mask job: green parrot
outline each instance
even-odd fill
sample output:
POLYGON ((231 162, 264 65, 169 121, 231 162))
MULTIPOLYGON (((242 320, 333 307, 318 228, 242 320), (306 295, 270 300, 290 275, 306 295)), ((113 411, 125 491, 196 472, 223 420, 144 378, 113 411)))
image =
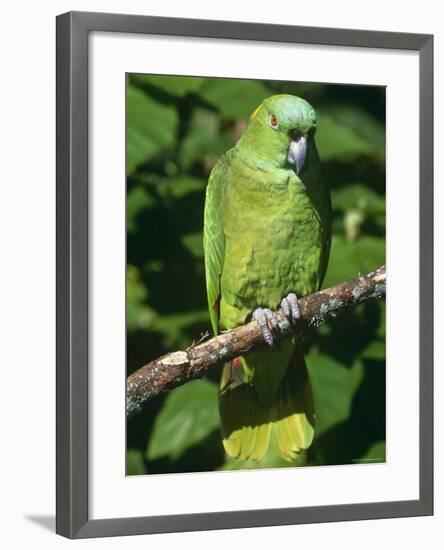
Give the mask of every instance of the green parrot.
POLYGON ((204 241, 206 284, 210 317, 215 334, 244 324, 251 319, 257 320, 267 346, 224 365, 221 378, 219 400, 223 442, 227 454, 238 459, 260 459, 266 454, 273 436, 279 455, 290 462, 311 445, 314 433, 314 411, 310 382, 300 344, 287 339, 275 343, 278 327, 273 313, 279 306, 291 324, 301 317, 297 298, 319 290, 326 272, 331 242, 331 205, 329 192, 321 177, 321 166, 314 139, 317 121, 314 109, 304 100, 291 94, 269 96, 251 115, 247 127, 235 146, 220 157, 210 175, 206 193, 204 217, 204 241))

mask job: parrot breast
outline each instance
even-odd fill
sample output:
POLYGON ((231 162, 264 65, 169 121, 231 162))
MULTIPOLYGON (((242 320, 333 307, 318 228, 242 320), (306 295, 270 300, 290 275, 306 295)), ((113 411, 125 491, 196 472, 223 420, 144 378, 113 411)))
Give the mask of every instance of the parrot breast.
POLYGON ((319 284, 319 268, 322 251, 322 225, 313 202, 303 183, 291 169, 281 169, 268 172, 254 170, 239 160, 232 163, 232 168, 235 172, 229 177, 224 207, 225 261, 221 281, 220 323, 222 328, 229 329, 245 322, 252 310, 260 306, 276 309, 284 295, 292 291, 301 297, 316 290, 319 284))

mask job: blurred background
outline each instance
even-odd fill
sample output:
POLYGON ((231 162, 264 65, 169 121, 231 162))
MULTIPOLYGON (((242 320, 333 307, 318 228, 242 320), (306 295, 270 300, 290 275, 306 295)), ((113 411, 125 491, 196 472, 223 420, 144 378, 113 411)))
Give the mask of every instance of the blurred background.
MULTIPOLYGON (((127 78, 127 374, 160 355, 187 347, 211 329, 207 310, 202 239, 204 196, 209 174, 219 155, 234 145, 244 129, 248 117, 265 98, 276 93, 291 93, 302 97, 311 103, 318 115, 317 145, 324 169, 324 176, 331 190, 334 215, 332 248, 324 288, 373 270, 385 262, 385 87, 186 77, 135 75, 127 78)), ((215 369, 204 379, 192 381, 149 403, 141 414, 127 423, 127 475, 259 468, 366 463, 385 461, 385 302, 364 304, 307 334, 305 344, 317 415, 316 435, 312 447, 294 463, 285 462, 272 450, 261 462, 237 461, 226 457, 221 443, 217 400, 220 370, 215 369)))

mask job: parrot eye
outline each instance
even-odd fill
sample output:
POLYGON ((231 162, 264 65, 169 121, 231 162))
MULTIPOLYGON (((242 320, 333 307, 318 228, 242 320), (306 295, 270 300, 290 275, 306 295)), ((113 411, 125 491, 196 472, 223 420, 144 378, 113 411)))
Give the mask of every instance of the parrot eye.
POLYGON ((270 120, 271 127, 274 129, 278 129, 279 127, 278 121, 276 115, 272 114, 270 120))

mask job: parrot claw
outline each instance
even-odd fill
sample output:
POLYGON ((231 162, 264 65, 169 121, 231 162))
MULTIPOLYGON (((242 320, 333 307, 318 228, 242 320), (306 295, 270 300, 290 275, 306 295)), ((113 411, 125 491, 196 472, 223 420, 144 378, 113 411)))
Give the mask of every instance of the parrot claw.
POLYGON ((281 307, 284 315, 290 324, 295 323, 301 319, 301 314, 298 302, 298 299, 295 293, 290 293, 282 299, 281 303, 281 307))
POLYGON ((274 347, 274 342, 273 331, 276 335, 276 333, 279 329, 278 323, 274 313, 271 309, 259 307, 254 310, 252 315, 252 319, 256 321, 260 328, 262 332, 265 341, 270 347, 274 347))

